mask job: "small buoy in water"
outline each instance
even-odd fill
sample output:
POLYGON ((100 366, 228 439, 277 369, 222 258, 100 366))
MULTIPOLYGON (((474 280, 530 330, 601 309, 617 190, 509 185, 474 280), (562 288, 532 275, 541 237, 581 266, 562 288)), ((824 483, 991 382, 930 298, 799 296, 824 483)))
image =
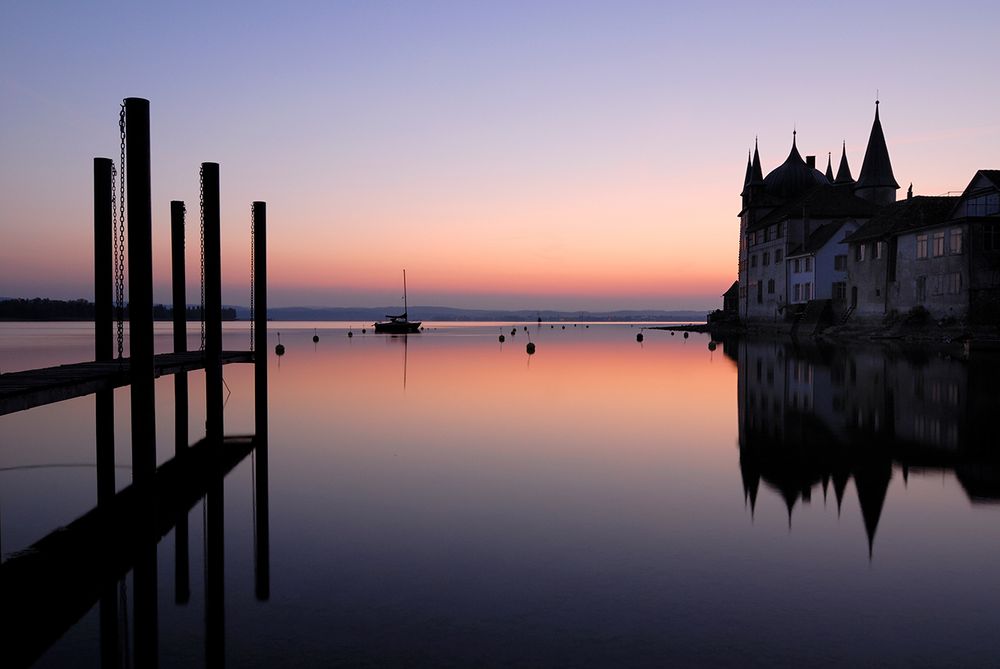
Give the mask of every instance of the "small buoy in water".
POLYGON ((714 341, 710 341, 708 345, 708 350, 711 351, 715 351, 717 347, 717 343, 714 341))
POLYGON ((689 336, 689 334, 688 332, 684 332, 683 335, 683 336, 686 340, 689 336))
POLYGON ((638 333, 636 336, 636 341, 641 343, 642 342, 643 342, 644 337, 642 333, 638 333))
POLYGON ((528 329, 526 325, 524 328, 523 328, 525 332, 528 332, 528 329))
POLYGON ((349 330, 347 334, 348 337, 351 338, 353 337, 353 332, 349 330))
POLYGON ((366 334, 366 328, 363 328, 362 330, 362 334, 366 334))
POLYGON ((512 328, 511 333, 512 336, 515 336, 516 334, 516 328, 512 328))
POLYGON ((588 329, 589 329, 589 325, 586 325, 585 328, 588 329))
POLYGON ((319 338, 315 328, 314 331, 314 335, 312 339, 312 340, 314 343, 318 343, 319 339, 319 338))
POLYGON ((550 325, 550 329, 554 329, 554 325, 550 325))
POLYGON ((675 332, 673 331, 671 331, 671 336, 674 336, 675 334, 675 332))
POLYGON ((561 329, 565 330, 566 328, 564 324, 562 327, 561 325, 561 329))
POLYGON ((505 341, 505 337, 502 333, 500 336, 499 334, 499 341, 500 343, 504 343, 505 341))
POLYGON ((285 347, 280 342, 280 331, 277 335, 278 339, 278 343, 275 348, 276 355, 281 356, 285 353, 285 347))
POLYGON ((535 344, 531 342, 529 342, 526 347, 527 354, 532 356, 535 352, 535 344))

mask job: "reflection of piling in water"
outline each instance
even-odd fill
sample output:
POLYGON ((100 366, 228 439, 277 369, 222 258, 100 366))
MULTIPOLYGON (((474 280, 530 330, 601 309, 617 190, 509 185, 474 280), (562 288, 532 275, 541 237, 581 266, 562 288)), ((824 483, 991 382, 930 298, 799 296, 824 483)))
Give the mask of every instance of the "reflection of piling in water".
MULTIPOLYGON (((187 348, 186 297, 185 286, 185 204, 181 201, 171 201, 171 237, 173 328, 173 348, 175 353, 185 352, 187 348)), ((178 604, 187 604, 190 599, 189 532, 187 511, 183 510, 176 518, 174 549, 175 555, 174 601, 178 604)), ((180 455, 189 445, 189 410, 187 373, 182 371, 174 376, 175 409, 174 413, 175 441, 175 454, 180 455)))

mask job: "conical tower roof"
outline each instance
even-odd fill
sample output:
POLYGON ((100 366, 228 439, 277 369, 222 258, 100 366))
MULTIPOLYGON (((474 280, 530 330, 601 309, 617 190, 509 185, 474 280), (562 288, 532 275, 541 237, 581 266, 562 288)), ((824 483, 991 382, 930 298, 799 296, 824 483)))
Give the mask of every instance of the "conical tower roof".
POLYGON ((751 172, 751 178, 749 183, 755 185, 763 184, 764 180, 758 148, 758 143, 755 137, 755 142, 751 172))
POLYGON ((854 180, 851 173, 846 154, 846 141, 844 141, 842 149, 842 155, 836 178, 834 182, 836 184, 853 184, 854 180))
POLYGON ((828 152, 828 163, 825 174, 826 177, 831 183, 834 182, 834 176, 832 168, 832 153, 828 152))
POLYGON ((887 187, 898 189, 899 186, 894 177, 891 164, 879 115, 879 103, 877 100, 874 120, 865 155, 856 186, 856 189, 868 188, 887 187))
POLYGON ((752 168, 751 153, 748 148, 748 160, 746 168, 744 183, 744 190, 749 184, 751 179, 752 173, 752 168))

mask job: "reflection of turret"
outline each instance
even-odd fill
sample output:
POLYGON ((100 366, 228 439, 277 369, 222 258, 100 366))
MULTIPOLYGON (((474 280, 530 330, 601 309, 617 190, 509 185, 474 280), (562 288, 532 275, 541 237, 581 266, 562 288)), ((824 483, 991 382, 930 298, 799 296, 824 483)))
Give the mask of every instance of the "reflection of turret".
POLYGON ((944 468, 954 469, 960 483, 972 502, 1000 501, 1000 450, 995 445, 998 430, 988 407, 975 405, 993 399, 992 383, 1000 369, 994 360, 977 361, 974 366, 958 359, 931 355, 924 349, 861 347, 842 348, 808 343, 743 340, 728 343, 737 362, 740 465, 744 494, 753 515, 761 481, 781 497, 790 519, 797 502, 809 503, 813 486, 821 485, 825 500, 831 480, 839 516, 849 481, 853 478, 871 556, 894 465, 920 472, 944 468))
POLYGON ((854 471, 854 480, 868 541, 869 558, 872 557, 874 538, 885 501, 889 484, 892 474, 892 467, 890 461, 886 459, 867 463, 854 471))

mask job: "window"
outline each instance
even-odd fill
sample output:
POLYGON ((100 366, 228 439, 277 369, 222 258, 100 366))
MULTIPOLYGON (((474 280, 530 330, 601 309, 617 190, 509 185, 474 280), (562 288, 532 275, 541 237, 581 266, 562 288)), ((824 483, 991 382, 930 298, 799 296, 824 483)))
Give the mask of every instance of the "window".
POLYGON ((1000 213, 1000 194, 988 194, 968 199, 966 205, 966 215, 972 217, 990 216, 1000 213))
POLYGON ((758 281, 757 286, 757 304, 761 304, 763 300, 763 283, 758 281))
POLYGON ((933 232, 932 243, 933 257, 939 257, 944 255, 945 239, 945 231, 933 232))
POLYGON ((804 260, 804 269, 807 273, 808 272, 812 270, 812 258, 807 256, 804 260))
POLYGON ((874 243, 874 259, 878 260, 882 259, 884 251, 884 242, 880 241, 874 243))
POLYGON ((794 272, 797 273, 801 272, 801 268, 800 261, 802 259, 796 258, 794 261, 794 272))
POLYGON ((801 285, 796 283, 793 287, 793 301, 798 302, 801 300, 801 285))
POLYGON ((832 296, 834 300, 845 301, 847 292, 846 289, 846 282, 834 282, 832 285, 832 296))
POLYGON ((768 242, 776 238, 777 228, 773 225, 767 229, 767 236, 768 242))
POLYGON ((962 248, 963 230, 960 228, 955 228, 950 230, 949 241, 949 250, 951 254, 962 254, 962 248))
POLYGON ((944 288, 946 293, 951 294, 957 294, 961 292, 961 287, 962 283, 961 278, 961 273, 956 273, 945 274, 944 281, 944 288))
POLYGON ((781 262, 783 255, 783 250, 781 249, 776 249, 775 251, 774 260, 775 258, 775 263, 777 263, 781 262))
POLYGON ((778 237, 782 239, 785 235, 785 226, 786 226, 785 222, 782 222, 778 224, 778 237))
POLYGON ((770 254, 768 251, 764 251, 762 255, 762 265, 767 267, 770 263, 770 254))
POLYGON ((863 262, 865 258, 865 243, 860 243, 855 246, 855 260, 858 262, 863 262))
POLYGON ((773 279, 769 279, 768 284, 768 291, 767 289, 768 294, 774 294, 775 290, 775 280, 773 279))
POLYGON ((983 225, 983 249, 987 251, 995 251, 1000 250, 1000 226, 992 225, 983 225))
POLYGON ((928 236, 925 234, 921 234, 916 236, 916 255, 917 259, 926 259, 928 256, 928 236))
POLYGON ((918 276, 916 280, 916 299, 918 303, 922 303, 926 301, 926 276, 918 276))
POLYGON ((753 253, 750 257, 750 267, 754 269, 757 265, 757 256, 753 253))
POLYGON ((803 300, 807 301, 811 299, 811 290, 812 286, 810 282, 806 282, 808 283, 803 284, 803 300))
POLYGON ((847 255, 836 255, 834 258, 834 269, 840 271, 846 270, 847 264, 847 255))

